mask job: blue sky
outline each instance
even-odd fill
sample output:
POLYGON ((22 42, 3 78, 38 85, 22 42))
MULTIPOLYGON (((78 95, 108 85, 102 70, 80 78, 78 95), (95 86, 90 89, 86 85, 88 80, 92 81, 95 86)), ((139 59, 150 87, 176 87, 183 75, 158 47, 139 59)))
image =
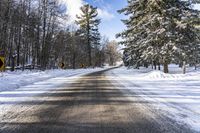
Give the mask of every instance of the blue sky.
POLYGON ((127 0, 58 0, 64 3, 67 7, 67 13, 70 17, 70 22, 67 23, 71 24, 69 23, 73 24, 75 19, 76 19, 76 15, 81 13, 80 8, 82 6, 87 3, 93 5, 93 6, 98 8, 99 17, 101 18, 102 22, 100 25, 100 30, 101 34, 107 36, 110 40, 114 40, 115 39, 115 35, 123 30, 125 27, 123 23, 120 21, 125 17, 116 12, 126 6, 126 4, 127 0))
MULTIPOLYGON (((116 39, 115 36, 118 32, 119 33, 125 29, 125 25, 120 21, 125 18, 125 16, 118 13, 117 14, 117 10, 119 10, 126 6, 127 4, 127 0, 58 0, 67 6, 67 12, 66 12, 70 17, 70 18, 67 22, 68 24, 72 24, 73 26, 75 19, 76 21, 76 16, 77 14, 81 14, 80 7, 87 3, 88 3, 98 8, 99 17, 101 18, 102 22, 100 26, 100 30, 101 34, 107 36, 110 40, 114 40, 116 39)), ((200 9, 200 5, 196 5, 195 7, 196 9, 200 9)))
POLYGON ((100 12, 101 19, 102 17, 102 22, 100 26, 100 33, 101 31, 102 35, 106 35, 110 40, 114 40, 115 39, 115 35, 123 30, 125 27, 123 23, 120 21, 125 17, 117 12, 117 10, 121 9, 127 5, 126 0, 84 0, 88 3, 94 6, 99 8, 100 9, 106 13, 102 14, 100 12))

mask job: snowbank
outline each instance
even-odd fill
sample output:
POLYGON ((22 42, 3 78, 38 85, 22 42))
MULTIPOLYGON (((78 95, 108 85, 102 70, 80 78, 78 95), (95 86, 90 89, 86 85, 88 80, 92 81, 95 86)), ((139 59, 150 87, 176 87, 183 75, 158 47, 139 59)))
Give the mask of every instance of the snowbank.
POLYGON ((103 68, 98 68, 92 69, 93 68, 89 69, 83 69, 71 70, 73 69, 65 70, 55 70, 37 71, 26 71, 6 72, 0 75, 0 91, 4 91, 13 90, 19 88, 19 87, 35 83, 36 82, 46 80, 52 78, 61 77, 68 77, 78 75, 85 74, 98 71, 103 70, 103 68))
POLYGON ((200 70, 194 70, 194 68, 188 68, 187 71, 189 71, 185 74, 182 74, 182 69, 177 66, 173 65, 169 65, 170 73, 168 74, 164 73, 163 71, 153 70, 150 68, 143 68, 143 67, 139 69, 127 69, 126 67, 122 67, 119 69, 115 70, 115 72, 121 76, 126 79, 139 80, 187 80, 192 78, 193 79, 199 79, 200 75, 200 70))
POLYGON ((192 72, 185 74, 167 74, 160 71, 154 71, 150 72, 148 74, 144 75, 143 79, 148 79, 153 80, 151 79, 158 80, 180 80, 189 79, 193 78, 191 79, 196 79, 196 78, 198 79, 200 75, 200 72, 196 71, 198 72, 192 72))
POLYGON ((200 71, 194 71, 193 68, 187 69, 191 71, 186 74, 180 74, 181 72, 179 68, 174 67, 173 72, 175 74, 166 74, 161 71, 153 71, 150 69, 146 69, 142 68, 138 70, 134 69, 128 69, 124 67, 107 72, 110 78, 114 83, 119 83, 125 87, 123 88, 118 88, 124 91, 129 90, 140 96, 141 100, 144 100, 151 104, 149 104, 149 108, 154 110, 154 112, 162 112, 162 116, 163 115, 172 119, 173 119, 179 123, 183 123, 189 125, 190 127, 200 133, 200 71))

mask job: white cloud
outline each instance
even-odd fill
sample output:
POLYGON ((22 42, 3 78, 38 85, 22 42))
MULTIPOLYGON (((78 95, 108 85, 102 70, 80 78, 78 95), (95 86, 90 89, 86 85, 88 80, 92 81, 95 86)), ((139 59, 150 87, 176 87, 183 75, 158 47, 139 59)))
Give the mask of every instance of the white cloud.
POLYGON ((98 11, 99 17, 103 20, 110 20, 114 18, 115 16, 107 11, 108 10, 104 10, 99 8, 97 9, 98 11))
MULTIPOLYGON (((66 5, 67 9, 66 15, 67 14, 69 15, 69 19, 67 23, 68 24, 73 24, 76 19, 76 15, 80 15, 81 13, 80 7, 84 5, 85 4, 87 3, 83 1, 85 0, 58 0, 62 3, 66 5)), ((110 20, 114 18, 114 15, 110 13, 105 9, 102 9, 98 8, 99 18, 100 18, 104 21, 106 21, 110 20)))
POLYGON ((59 1, 66 5, 67 9, 67 12, 65 12, 69 15, 69 19, 68 22, 69 20, 68 24, 72 24, 76 19, 76 15, 81 13, 80 8, 80 7, 84 5, 85 2, 82 0, 61 0, 59 1))

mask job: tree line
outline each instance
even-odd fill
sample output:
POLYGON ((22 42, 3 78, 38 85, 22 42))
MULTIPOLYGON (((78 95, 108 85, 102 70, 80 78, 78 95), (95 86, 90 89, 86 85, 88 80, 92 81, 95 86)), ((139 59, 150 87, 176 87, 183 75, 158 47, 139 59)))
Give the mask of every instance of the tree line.
MULTIPOLYGON (((115 64, 108 60, 113 53, 119 55, 117 51, 110 50, 111 44, 114 42, 110 42, 106 37, 102 37, 99 31, 99 25, 101 21, 98 17, 98 13, 96 8, 88 4, 84 5, 81 9, 81 15, 77 16, 77 21, 72 25, 79 25, 79 27, 75 26, 67 26, 64 22, 69 21, 70 17, 66 14, 66 10, 63 6, 63 4, 58 2, 58 0, 0 0, 0 50, 5 51, 6 55, 6 65, 14 70, 14 68, 19 68, 23 70, 27 68, 46 70, 44 69, 58 68, 60 62, 61 63, 65 64, 65 68, 69 68, 92 67, 101 67, 104 63, 115 64)), ((118 59, 114 59, 115 63, 118 59)), ((113 45, 116 47, 118 45, 113 45)))
POLYGON ((124 60, 126 66, 131 66, 135 68, 138 68, 142 66, 148 67, 150 65, 154 66, 155 70, 158 65, 158 70, 162 64, 163 66, 165 74, 169 72, 168 67, 169 64, 172 63, 178 64, 184 68, 184 74, 185 72, 185 65, 189 64, 196 67, 200 62, 200 27, 199 29, 200 21, 200 11, 193 8, 193 4, 200 3, 199 0, 160 0, 128 0, 128 6, 118 11, 122 13, 129 17, 123 21, 127 28, 123 32, 116 35, 124 40, 120 43, 125 45, 124 54, 123 60, 124 60))

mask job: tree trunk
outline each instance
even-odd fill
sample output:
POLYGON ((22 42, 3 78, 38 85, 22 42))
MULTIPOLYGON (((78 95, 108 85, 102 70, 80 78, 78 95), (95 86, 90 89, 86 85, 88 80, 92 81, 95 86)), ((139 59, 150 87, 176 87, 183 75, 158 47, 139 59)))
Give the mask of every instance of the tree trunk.
POLYGON ((99 67, 102 67, 102 52, 100 50, 99 54, 100 58, 99 56, 99 67))
POLYGON ((72 66, 73 64, 73 69, 76 69, 76 55, 77 54, 73 53, 73 61, 72 66))
POLYGON ((198 61, 195 61, 194 67, 195 65, 195 70, 197 70, 197 67, 198 61))
POLYGON ((90 30, 89 23, 88 21, 87 31, 88 29, 87 33, 87 37, 88 49, 88 66, 91 67, 92 65, 91 51, 90 37, 90 30))
POLYGON ((155 65, 157 65, 155 60, 154 62, 153 60, 154 70, 157 70, 157 66, 155 65))
POLYGON ((182 66, 183 70, 183 74, 187 73, 186 72, 186 61, 183 61, 183 68, 182 66))
POLYGON ((13 55, 11 58, 11 63, 12 61, 11 66, 11 71, 13 72, 15 69, 15 57, 13 55))
POLYGON ((161 70, 161 67, 159 62, 158 65, 158 70, 161 70))
POLYGON ((17 50, 17 66, 21 65, 20 64, 20 45, 18 43, 17 50))
POLYGON ((46 47, 47 43, 46 45, 46 25, 47 21, 46 23, 47 19, 47 13, 46 15, 47 11, 47 5, 46 0, 43 0, 43 4, 42 2, 43 6, 43 25, 42 29, 43 29, 42 41, 42 45, 41 60, 41 64, 42 70, 45 70, 46 68, 46 51, 47 53, 46 49, 47 51, 46 47))
POLYGON ((168 67, 168 63, 164 62, 163 66, 164 64, 164 73, 169 73, 168 67))

